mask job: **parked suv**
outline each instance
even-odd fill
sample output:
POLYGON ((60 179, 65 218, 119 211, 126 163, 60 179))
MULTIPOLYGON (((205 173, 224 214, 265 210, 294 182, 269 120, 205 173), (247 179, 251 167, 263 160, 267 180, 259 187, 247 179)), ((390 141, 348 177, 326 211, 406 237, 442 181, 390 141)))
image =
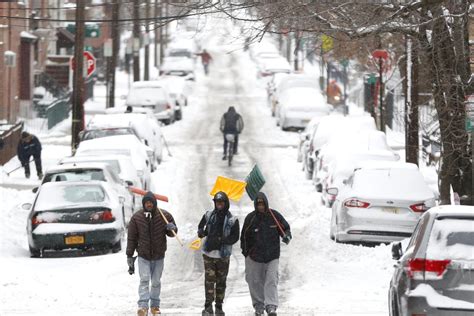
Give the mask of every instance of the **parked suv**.
POLYGON ((403 247, 401 243, 395 243, 392 248, 393 258, 397 261, 389 289, 389 307, 390 315, 446 315, 455 316, 474 315, 474 206, 440 206, 431 209, 421 217, 407 247, 403 247))

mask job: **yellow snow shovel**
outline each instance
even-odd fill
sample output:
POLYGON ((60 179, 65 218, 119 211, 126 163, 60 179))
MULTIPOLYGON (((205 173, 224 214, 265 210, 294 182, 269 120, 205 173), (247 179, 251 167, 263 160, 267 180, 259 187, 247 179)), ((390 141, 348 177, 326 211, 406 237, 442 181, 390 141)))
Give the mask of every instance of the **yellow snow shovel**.
POLYGON ((199 238, 195 240, 190 243, 189 248, 192 250, 200 250, 200 249, 202 245, 202 240, 203 239, 199 238))
POLYGON ((226 193, 229 198, 230 199, 237 202, 241 199, 242 195, 244 194, 247 183, 242 181, 235 180, 220 176, 218 176, 215 183, 214 187, 210 193, 211 196, 214 196, 217 192, 221 191, 226 193))

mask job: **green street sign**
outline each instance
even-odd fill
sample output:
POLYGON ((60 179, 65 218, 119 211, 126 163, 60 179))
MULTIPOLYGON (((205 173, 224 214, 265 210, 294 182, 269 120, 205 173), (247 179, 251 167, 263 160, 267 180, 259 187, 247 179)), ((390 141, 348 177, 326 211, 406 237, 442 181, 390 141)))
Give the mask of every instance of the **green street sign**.
MULTIPOLYGON (((100 25, 96 23, 87 23, 89 24, 85 24, 85 37, 88 38, 99 38, 100 36, 100 25)), ((67 30, 73 34, 75 34, 76 26, 75 24, 68 24, 66 28, 67 30)))
POLYGON ((373 85, 377 83, 377 79, 375 75, 376 74, 370 74, 368 79, 367 82, 369 84, 373 85))
POLYGON ((265 184, 265 180, 260 170, 256 164, 250 173, 247 177, 246 176, 245 182, 247 182, 246 189, 247 193, 252 201, 256 198, 257 194, 265 184))
POLYGON ((468 118, 466 119, 466 123, 465 127, 467 132, 474 132, 474 122, 468 118))

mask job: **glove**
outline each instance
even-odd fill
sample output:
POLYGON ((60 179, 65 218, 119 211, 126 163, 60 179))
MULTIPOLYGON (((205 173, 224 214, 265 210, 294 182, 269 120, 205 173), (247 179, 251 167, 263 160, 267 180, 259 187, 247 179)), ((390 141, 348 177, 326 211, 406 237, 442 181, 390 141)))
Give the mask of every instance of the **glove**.
POLYGON ((137 257, 127 257, 127 263, 129 267, 128 272, 131 275, 133 275, 135 271, 135 261, 137 257))
POLYGON ((207 230, 199 229, 198 232, 198 236, 199 238, 203 238, 207 236, 208 234, 207 230))
POLYGON ((282 239, 283 242, 288 245, 292 238, 291 234, 285 234, 285 235, 282 239))
POLYGON ((170 222, 170 224, 169 222, 166 226, 166 230, 169 231, 175 231, 176 233, 177 228, 175 224, 170 222))

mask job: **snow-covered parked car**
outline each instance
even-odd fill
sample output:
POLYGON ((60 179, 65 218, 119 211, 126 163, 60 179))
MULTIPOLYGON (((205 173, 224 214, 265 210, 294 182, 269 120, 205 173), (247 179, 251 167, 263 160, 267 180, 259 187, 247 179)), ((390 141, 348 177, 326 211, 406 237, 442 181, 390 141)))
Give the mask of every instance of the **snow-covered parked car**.
POLYGON ((160 67, 159 72, 160 76, 167 75, 171 75, 188 76, 195 77, 195 64, 194 60, 186 57, 165 57, 163 63, 160 67))
POLYGON ((94 139, 81 142, 76 151, 75 156, 91 156, 114 155, 124 155, 129 157, 137 170, 139 176, 141 180, 141 187, 146 190, 149 188, 151 180, 151 172, 149 155, 154 153, 149 147, 142 143, 133 135, 124 135, 122 136, 110 136, 110 137, 94 139))
POLYGON ((81 250, 97 250, 112 249, 113 253, 121 250, 121 240, 124 236, 125 228, 127 224, 126 220, 131 217, 131 214, 125 214, 124 202, 111 187, 108 183, 101 181, 92 181, 90 182, 52 182, 42 185, 39 189, 33 204, 26 203, 21 206, 25 209, 30 209, 27 221, 27 233, 30 252, 32 257, 41 257, 46 251, 81 250))
POLYGON ((161 163, 163 156, 162 132, 159 123, 154 119, 149 117, 145 114, 138 113, 114 114, 96 115, 88 122, 87 129, 83 132, 87 139, 101 138, 102 134, 109 132, 111 128, 120 128, 124 129, 128 127, 133 130, 133 133, 129 133, 129 135, 135 135, 146 145, 153 149, 152 164, 154 170, 156 165, 161 163))
POLYGON ((321 118, 317 128, 311 136, 309 142, 309 146, 307 147, 308 153, 302 156, 306 158, 303 161, 303 169, 306 179, 313 179, 314 165, 321 149, 333 135, 344 132, 350 134, 362 130, 376 130, 375 120, 371 116, 349 117, 345 117, 337 113, 331 113, 333 114, 321 118))
POLYGON ((305 128, 311 119, 317 116, 322 117, 326 116, 331 112, 332 108, 331 106, 327 104, 318 89, 305 87, 301 88, 294 88, 286 90, 280 97, 279 100, 280 109, 278 113, 279 115, 277 121, 282 130, 287 130, 291 128, 296 128, 301 129, 305 128))
POLYGON ((330 228, 330 237, 339 242, 387 242, 398 241, 411 236, 420 217, 423 213, 435 205, 435 196, 424 180, 416 165, 408 164, 400 164, 387 167, 369 166, 356 170, 341 189, 333 188, 328 188, 328 193, 337 197, 332 208, 332 214, 330 228))
POLYGON ((300 134, 297 151, 297 162, 302 162, 305 157, 306 153, 308 152, 309 142, 311 136, 317 129, 318 125, 322 118, 321 116, 317 116, 312 118, 305 128, 300 134))
POLYGON ((58 164, 67 164, 98 163, 102 163, 107 164, 114 173, 118 175, 121 180, 128 186, 136 187, 141 188, 141 180, 138 174, 137 170, 133 164, 130 157, 123 155, 111 155, 89 156, 82 156, 78 156, 66 157, 60 160, 58 164))
POLYGON ((175 76, 162 76, 157 78, 161 82, 166 86, 170 97, 175 104, 175 114, 176 120, 181 120, 183 117, 183 109, 188 103, 188 97, 192 90, 192 86, 191 82, 187 77, 175 76))
POLYGON ((474 206, 450 206, 446 205, 432 208, 421 217, 409 243, 395 243, 392 247, 392 256, 396 262, 389 289, 389 312, 390 316, 409 315, 457 315, 461 316, 474 315, 474 206))
MULTIPOLYGON (((282 75, 275 90, 274 101, 274 108, 271 113, 278 118, 281 106, 281 101, 287 90, 294 88, 306 88, 315 89, 319 92, 319 85, 318 80, 316 77, 303 74, 290 74, 282 75)), ((277 120, 277 125, 279 122, 277 120)))
POLYGON ((132 84, 126 102, 126 106, 137 107, 142 107, 151 109, 157 119, 167 124, 173 123, 175 120, 175 102, 171 99, 168 91, 165 85, 158 81, 137 81, 132 84))
MULTIPOLYGON (((110 166, 104 163, 96 162, 84 162, 80 163, 74 162, 75 163, 63 164, 50 167, 45 173, 41 185, 51 182, 71 181, 75 182, 82 181, 103 181, 109 183, 111 187, 115 190, 119 197, 124 198, 124 206, 127 210, 127 214, 133 212, 135 207, 134 202, 133 195, 128 188, 128 186, 124 181, 119 178, 118 174, 114 172, 110 166)), ((35 187, 34 192, 38 189, 35 187)))
POLYGON ((272 58, 267 58, 261 59, 258 68, 258 77, 267 77, 273 75, 277 73, 284 73, 288 74, 291 73, 292 69, 290 65, 286 59, 281 56, 277 55, 276 57, 272 58))
POLYGON ((385 133, 374 130, 359 130, 351 133, 335 133, 320 150, 315 160, 312 179, 314 186, 318 192, 322 192, 324 182, 328 176, 329 170, 329 166, 337 157, 348 156, 355 156, 360 155, 372 160, 393 161, 398 161, 401 157, 388 146, 385 133))

